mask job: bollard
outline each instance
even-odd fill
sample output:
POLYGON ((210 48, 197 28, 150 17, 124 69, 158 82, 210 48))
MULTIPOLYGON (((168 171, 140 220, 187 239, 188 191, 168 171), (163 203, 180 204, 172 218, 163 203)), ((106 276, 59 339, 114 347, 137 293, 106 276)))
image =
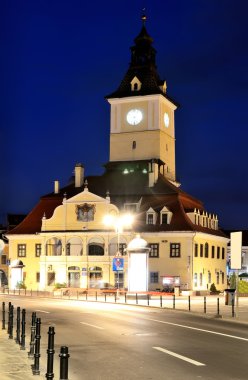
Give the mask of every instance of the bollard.
POLYGON ((125 300, 125 304, 127 301, 126 291, 124 294, 125 300))
POLYGON ((219 298, 217 298, 217 314, 219 317, 220 313, 219 302, 219 298))
POLYGON ((232 300, 232 317, 235 317, 234 304, 234 297, 232 300))
POLYGON ((17 307, 17 311, 16 326, 16 335, 15 342, 18 344, 20 344, 20 307, 17 307))
POLYGON ((55 334, 54 329, 55 328, 50 326, 48 332, 48 340, 47 359, 47 369, 46 378, 49 379, 53 379, 54 377, 53 369, 54 357, 55 350, 54 349, 54 336, 55 334))
POLYGON ((40 373, 39 367, 40 351, 40 341, 41 337, 40 332, 41 324, 41 320, 42 319, 38 318, 36 320, 36 327, 35 344, 34 362, 34 363, 32 367, 32 371, 33 375, 39 375, 40 373))
POLYGON ((2 302, 2 328, 4 331, 5 327, 5 302, 2 302))
POLYGON ((117 297, 117 293, 115 291, 114 296, 115 302, 116 304, 117 297))
POLYGON ((10 331, 10 316, 11 302, 9 302, 8 305, 8 327, 7 332, 9 335, 10 331))
POLYGON ((21 339, 20 348, 21 350, 25 350, 25 331, 26 319, 25 321, 26 317, 26 310, 24 309, 22 309, 22 313, 21 330, 21 339))
POLYGON ((87 289, 85 295, 86 293, 86 302, 88 298, 88 292, 87 289))
POLYGON ((10 307, 10 313, 9 311, 10 319, 10 323, 9 321, 10 326, 9 329, 9 339, 13 339, 13 325, 14 311, 14 307, 12 304, 10 307))
POLYGON ((138 304, 138 294, 136 292, 136 304, 138 304))
POLYGON ((33 311, 32 316, 31 328, 30 343, 30 351, 28 352, 28 356, 29 358, 33 358, 34 356, 35 338, 36 326, 36 313, 34 312, 33 311))
POLYGON ((105 300, 106 303, 106 293, 104 294, 105 300))
POLYGON ((147 304, 149 307, 149 294, 147 294, 147 304))
POLYGON ((175 309, 175 294, 173 294, 173 309, 175 309))
POLYGON ((206 296, 204 296, 204 313, 206 313, 206 296))
POLYGON ((70 356, 68 352, 68 347, 66 346, 62 346, 60 352, 59 356, 60 358, 60 376, 59 380, 68 380, 68 360, 70 356))
POLYGON ((96 290, 95 297, 96 302, 97 300, 97 292, 96 290))
POLYGON ((188 296, 188 309, 190 312, 191 309, 190 296, 188 296))
POLYGON ((162 295, 160 295, 160 307, 162 307, 162 295))

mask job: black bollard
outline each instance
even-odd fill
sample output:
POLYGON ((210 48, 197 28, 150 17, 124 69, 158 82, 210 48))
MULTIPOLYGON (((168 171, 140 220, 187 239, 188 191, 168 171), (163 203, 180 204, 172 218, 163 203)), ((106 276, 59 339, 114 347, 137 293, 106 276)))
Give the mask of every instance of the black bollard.
POLYGON ((115 292, 114 294, 115 304, 117 300, 117 292, 115 292))
POLYGON ((15 342, 18 344, 20 344, 20 307, 17 307, 17 311, 16 326, 16 335, 15 342))
POLYGON ((221 315, 220 314, 219 302, 219 298, 217 298, 217 316, 221 315))
POLYGON ((127 296, 125 291, 124 295, 125 299, 125 304, 127 301, 127 296))
POLYGON ((54 357, 55 350, 54 349, 54 337, 55 333, 54 331, 54 327, 49 327, 48 334, 48 340, 47 359, 47 369, 46 378, 49 379, 53 379, 54 377, 53 369, 54 357))
POLYGON ((25 331, 26 319, 25 321, 26 317, 26 310, 24 309, 22 309, 22 313, 21 330, 21 337, 20 348, 21 350, 25 350, 25 331))
POLYGON ((105 300, 106 303, 106 293, 104 294, 105 300))
POLYGON ((234 304, 234 297, 232 300, 232 317, 235 317, 235 313, 234 304))
POLYGON ((138 294, 136 292, 136 304, 138 304, 138 294))
POLYGON ((40 332, 41 324, 41 320, 42 319, 38 318, 36 320, 36 327, 35 344, 34 362, 34 363, 32 367, 32 371, 33 375, 39 375, 40 373, 39 367, 40 351, 40 341, 41 337, 40 332))
POLYGON ((95 297, 96 302, 97 300, 97 292, 96 290, 95 297))
POLYGON ((162 307, 162 295, 160 295, 160 307, 162 307))
POLYGON ((173 309, 175 309, 175 293, 173 296, 173 309))
POLYGON ((2 302, 2 328, 4 331, 5 327, 5 302, 2 302))
POLYGON ((34 312, 33 311, 32 316, 31 328, 30 343, 30 351, 28 352, 28 356, 29 358, 33 358, 34 356, 35 338, 36 326, 36 313, 34 312))
POLYGON ((149 307, 149 294, 147 294, 147 304, 149 307))
POLYGON ((191 305, 190 300, 191 302, 190 296, 188 296, 188 308, 189 312, 191 309, 191 305))
POLYGON ((206 313, 206 297, 204 295, 204 313, 206 313))
POLYGON ((9 328, 9 339, 13 339, 13 328, 14 312, 14 306, 12 305, 11 304, 10 309, 9 316, 10 314, 9 328))
POLYGON ((8 305, 8 326, 7 333, 10 334, 10 316, 11 302, 9 302, 8 305))
POLYGON ((70 356, 68 352, 68 347, 64 346, 62 346, 60 352, 59 356, 60 358, 60 376, 59 380, 68 380, 68 360, 70 356))

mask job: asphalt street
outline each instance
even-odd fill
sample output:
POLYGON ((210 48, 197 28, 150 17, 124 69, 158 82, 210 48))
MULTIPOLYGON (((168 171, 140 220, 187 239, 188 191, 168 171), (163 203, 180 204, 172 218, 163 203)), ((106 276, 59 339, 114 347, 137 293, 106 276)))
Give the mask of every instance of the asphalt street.
POLYGON ((42 321, 41 346, 41 373, 45 378, 47 341, 47 333, 49 326, 55 326, 55 360, 54 365, 55 379, 59 377, 59 360, 58 355, 61 346, 65 345, 69 347, 69 380, 92 380, 141 379, 184 379, 188 380, 197 379, 228 379, 232 380, 247 379, 248 332, 247 324, 235 323, 231 320, 209 317, 185 311, 162 309, 158 308, 104 303, 30 298, 1 296, 1 302, 10 300, 15 307, 19 306, 27 310, 27 332, 31 313, 35 311, 42 321))

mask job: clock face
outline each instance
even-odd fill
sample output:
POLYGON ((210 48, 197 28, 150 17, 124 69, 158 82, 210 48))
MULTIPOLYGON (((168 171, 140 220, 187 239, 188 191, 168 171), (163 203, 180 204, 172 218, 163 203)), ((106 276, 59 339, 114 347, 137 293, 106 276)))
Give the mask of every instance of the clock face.
POLYGON ((127 114, 126 118, 127 122, 131 125, 136 125, 140 123, 142 121, 143 117, 142 112, 138 109, 131 109, 127 114))
POLYGON ((167 127, 168 129, 169 125, 169 117, 168 113, 164 113, 164 121, 165 127, 167 127))

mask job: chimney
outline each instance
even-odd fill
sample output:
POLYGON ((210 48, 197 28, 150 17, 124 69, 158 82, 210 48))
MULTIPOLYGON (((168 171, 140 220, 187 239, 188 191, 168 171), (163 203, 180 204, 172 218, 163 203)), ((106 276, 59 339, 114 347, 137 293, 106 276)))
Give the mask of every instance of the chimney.
POLYGON ((84 179, 84 168, 82 164, 81 163, 77 163, 75 167, 75 187, 81 187, 83 185, 84 179))
POLYGON ((58 194, 60 189, 59 188, 59 182, 60 181, 56 180, 54 182, 54 193, 57 194, 58 194))

